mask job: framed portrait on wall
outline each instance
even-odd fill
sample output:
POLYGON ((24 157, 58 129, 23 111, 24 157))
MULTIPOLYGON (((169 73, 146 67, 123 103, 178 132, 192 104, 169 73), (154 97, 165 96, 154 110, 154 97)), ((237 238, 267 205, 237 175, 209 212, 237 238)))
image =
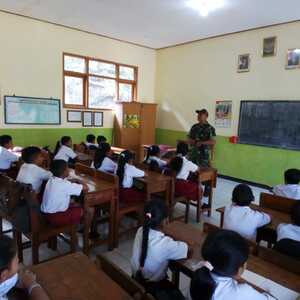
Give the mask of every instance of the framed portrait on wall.
POLYGON ((103 127, 103 112, 94 112, 93 115, 93 121, 94 121, 93 123, 94 127, 103 127))
POLYGON ((90 111, 86 111, 82 112, 82 126, 85 127, 92 127, 93 125, 93 113, 90 111))
POLYGON ((263 57, 269 57, 274 56, 276 55, 277 47, 277 37, 273 36, 273 37, 264 38, 263 43, 263 57))
POLYGON ((67 112, 67 122, 76 122, 81 123, 82 121, 82 113, 81 111, 69 110, 67 112))
POLYGON ((244 72, 249 72, 250 70, 250 54, 243 54, 238 56, 238 70, 237 70, 239 73, 244 72))
POLYGON ((294 49, 289 49, 287 54, 287 58, 286 69, 292 69, 299 68, 300 66, 300 48, 296 48, 294 49))

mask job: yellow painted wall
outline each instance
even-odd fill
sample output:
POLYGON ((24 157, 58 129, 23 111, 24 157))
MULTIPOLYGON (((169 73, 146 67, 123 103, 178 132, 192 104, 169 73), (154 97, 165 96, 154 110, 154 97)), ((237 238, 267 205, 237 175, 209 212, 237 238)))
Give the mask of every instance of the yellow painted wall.
POLYGON ((300 99, 300 69, 294 70, 285 70, 287 49, 300 47, 300 22, 241 33, 205 40, 171 48, 159 50, 157 56, 156 98, 160 105, 160 111, 157 128, 170 129, 181 131, 187 131, 196 119, 194 112, 196 108, 207 108, 211 114, 210 122, 213 121, 213 115, 216 99, 233 100, 233 126, 229 129, 218 129, 217 134, 225 136, 237 134, 240 100, 273 100, 280 99, 287 100, 300 99), (278 36, 278 51, 275 57, 262 58, 262 47, 263 37, 278 36), (238 54, 251 53, 251 70, 247 73, 237 73, 237 66, 238 54))
MULTIPOLYGON (((1 98, 0 111, 0 127, 5 128, 15 128, 21 126, 8 126, 4 125, 3 116, 3 96, 7 94, 11 95, 14 94, 23 96, 44 97, 52 97, 62 99, 62 85, 63 81, 62 72, 62 53, 66 52, 94 57, 101 59, 138 66, 139 70, 138 77, 138 99, 141 101, 146 101, 150 102, 154 101, 154 94, 156 59, 156 54, 154 50, 149 49, 78 31, 22 17, 0 12, 0 94, 1 98)), ((112 128, 113 124, 113 115, 112 111, 105 111, 104 116, 104 127, 108 128, 112 128)), ((75 127, 80 128, 82 124, 66 123, 66 111, 62 110, 62 127, 66 127, 70 128, 75 127)), ((41 128, 41 126, 33 126, 36 128, 41 128)))

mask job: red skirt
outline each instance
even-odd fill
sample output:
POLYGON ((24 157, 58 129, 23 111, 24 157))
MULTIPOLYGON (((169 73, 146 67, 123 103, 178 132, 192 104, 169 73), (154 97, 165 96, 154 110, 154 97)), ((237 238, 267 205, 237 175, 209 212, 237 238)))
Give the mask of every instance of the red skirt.
POLYGON ((197 201, 201 198, 200 197, 202 190, 200 186, 195 182, 189 181, 188 180, 176 179, 175 186, 175 197, 186 197, 188 200, 197 201))
POLYGON ((80 224, 81 218, 83 215, 83 210, 82 208, 78 206, 70 205, 70 206, 67 210, 63 212, 53 213, 49 213, 45 214, 45 216, 49 223, 55 226, 63 226, 67 225, 80 224))
POLYGON ((140 191, 133 187, 131 188, 120 188, 119 191, 119 196, 120 202, 128 204, 133 203, 146 201, 146 195, 144 192, 140 191))

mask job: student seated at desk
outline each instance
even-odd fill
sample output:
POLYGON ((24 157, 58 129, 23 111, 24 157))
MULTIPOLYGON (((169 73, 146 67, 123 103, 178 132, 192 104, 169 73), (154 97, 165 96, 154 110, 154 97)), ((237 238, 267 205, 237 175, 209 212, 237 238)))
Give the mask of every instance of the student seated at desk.
POLYGON ((77 156, 77 155, 72 149, 72 140, 70 136, 63 136, 59 142, 58 140, 55 150, 54 155, 54 160, 63 160, 67 162, 74 162, 74 161, 77 156))
POLYGON ((43 199, 41 207, 41 211, 45 214, 46 218, 52 225, 57 226, 62 226, 70 224, 79 224, 83 215, 83 209, 78 205, 71 203, 71 196, 80 196, 83 191, 88 191, 88 186, 83 183, 79 184, 70 182, 67 178, 69 175, 69 171, 68 164, 63 160, 54 160, 51 165, 51 171, 53 175, 47 182, 43 196, 43 199))
POLYGON ((101 144, 102 143, 106 143, 107 141, 106 137, 101 135, 100 134, 97 138, 97 140, 98 148, 101 144))
POLYGON ((189 180, 189 176, 193 173, 199 171, 199 167, 195 164, 187 159, 186 157, 188 153, 188 144, 180 141, 177 145, 176 157, 171 160, 169 165, 171 169, 176 172, 175 193, 175 197, 179 197, 183 196, 190 200, 198 201, 202 195, 202 189, 200 185, 196 182, 189 180))
POLYGON ((96 150, 94 160, 92 163, 91 167, 101 171, 104 172, 111 173, 115 173, 116 167, 117 169, 117 164, 110 158, 111 150, 111 146, 107 143, 104 142, 100 144, 98 149, 96 150))
POLYGON ((119 179, 120 188, 119 193, 120 201, 126 203, 139 202, 145 200, 145 194, 137 189, 133 185, 133 179, 139 177, 145 177, 145 172, 137 168, 132 164, 134 156, 133 153, 128 150, 125 150, 119 155, 118 166, 116 170, 116 175, 118 175, 119 179))
POLYGON ((175 300, 184 298, 180 292, 168 279, 167 273, 169 261, 187 258, 188 252, 188 245, 183 242, 174 241, 172 238, 165 236, 161 230, 168 215, 165 203, 161 200, 156 199, 146 203, 144 211, 145 215, 144 225, 138 229, 134 242, 131 263, 132 271, 134 278, 144 286, 147 292, 151 294, 157 299, 170 299, 175 300), (159 296, 164 294, 165 298, 159 296))
POLYGON ((14 288, 18 288, 22 289, 27 290, 28 295, 30 300, 49 300, 49 299, 43 288, 37 283, 35 274, 27 270, 19 272, 19 263, 16 246, 14 241, 8 236, 2 235, 0 238, 0 300, 7 300, 14 288))
POLYGON ((247 239, 252 240, 256 240, 256 233, 258 228, 270 223, 271 218, 268 214, 254 210, 248 206, 255 200, 253 193, 251 189, 248 185, 244 184, 238 184, 234 189, 232 195, 232 205, 225 207, 224 220, 224 229, 229 229, 237 232, 247 239))
POLYGON ((48 171, 41 167, 44 160, 41 149, 37 147, 31 146, 32 147, 27 147, 22 150, 22 159, 24 162, 20 169, 16 181, 27 184, 31 184, 33 189, 36 193, 40 192, 43 182, 49 180, 52 175, 51 171, 48 171))
POLYGON ((285 224, 283 223, 278 226, 277 231, 277 242, 273 248, 284 254, 300 259, 300 202, 294 205, 291 211, 291 218, 292 224, 285 224))
POLYGON ((273 193, 276 195, 292 199, 300 200, 300 184, 299 186, 300 180, 300 170, 296 169, 287 169, 284 174, 285 184, 283 185, 278 185, 273 188, 273 193))
POLYGON ((205 261, 202 262, 203 266, 196 271, 190 285, 190 292, 192 300, 266 300, 270 299, 275 300, 275 298, 269 294, 259 292, 249 285, 245 283, 239 283, 238 280, 246 268, 249 255, 249 248, 247 243, 244 238, 235 232, 227 230, 219 230, 208 235, 202 247, 202 256, 205 261))
POLYGON ((147 150, 147 154, 145 158, 144 163, 150 165, 153 163, 154 163, 161 169, 167 165, 167 162, 161 159, 160 158, 160 150, 159 146, 155 145, 151 145, 147 150))
POLYGON ((19 160, 18 156, 12 152, 11 151, 11 150, 13 147, 12 137, 8 135, 4 135, 0 136, 0 172, 4 172, 8 171, 13 163, 19 160))
POLYGON ((87 148, 87 149, 92 150, 96 150, 98 146, 96 143, 96 139, 95 135, 91 134, 89 134, 86 136, 86 140, 85 144, 87 148))

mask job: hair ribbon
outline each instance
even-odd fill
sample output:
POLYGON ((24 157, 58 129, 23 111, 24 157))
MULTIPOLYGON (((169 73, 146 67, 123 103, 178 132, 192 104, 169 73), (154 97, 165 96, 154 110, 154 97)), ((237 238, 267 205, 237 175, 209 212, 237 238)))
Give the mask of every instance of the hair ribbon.
POLYGON ((150 213, 146 213, 146 218, 147 216, 150 220, 152 218, 152 214, 150 213))

